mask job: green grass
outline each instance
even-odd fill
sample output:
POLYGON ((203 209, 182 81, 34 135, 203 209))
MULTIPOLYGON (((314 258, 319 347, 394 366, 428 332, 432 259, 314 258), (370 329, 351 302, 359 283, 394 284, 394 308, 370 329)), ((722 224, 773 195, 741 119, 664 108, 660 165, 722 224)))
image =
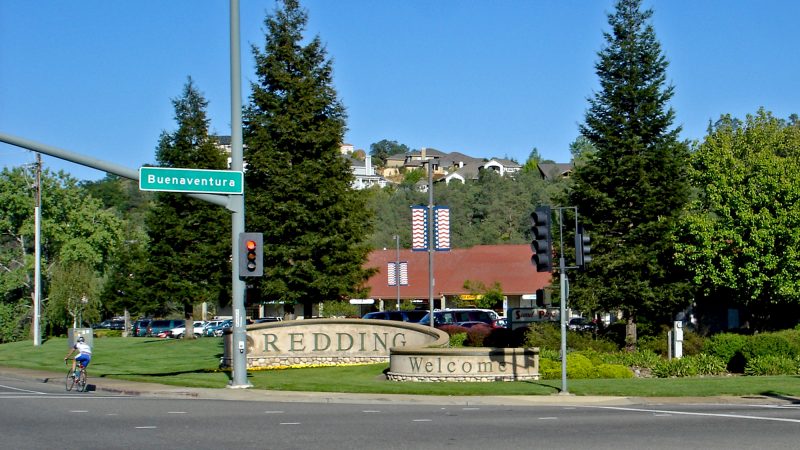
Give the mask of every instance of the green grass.
MULTIPOLYGON (((189 341, 140 338, 102 337, 94 339, 94 356, 88 372, 91 379, 109 378, 192 387, 224 388, 231 378, 229 373, 217 369, 222 353, 222 338, 203 338, 189 341)), ((258 371, 249 372, 248 379, 256 389, 331 392, 436 395, 548 395, 560 392, 561 380, 479 383, 406 383, 386 381, 382 375, 388 364, 373 365, 258 371)), ((721 377, 654 379, 615 379, 567 380, 568 392, 577 395, 589 395, 654 397, 686 396, 699 397, 721 395, 748 396, 800 396, 800 376, 778 376, 760 377, 729 376, 721 377)), ((68 352, 67 341, 63 338, 51 338, 37 348, 27 341, 0 345, 0 366, 16 367, 50 371, 56 373, 64 371, 63 357, 68 352)))

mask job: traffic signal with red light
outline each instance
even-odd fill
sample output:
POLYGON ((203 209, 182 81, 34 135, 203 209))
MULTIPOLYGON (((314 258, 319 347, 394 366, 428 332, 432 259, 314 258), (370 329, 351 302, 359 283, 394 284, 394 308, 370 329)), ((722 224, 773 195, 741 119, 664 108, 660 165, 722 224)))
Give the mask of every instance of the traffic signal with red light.
POLYGON ((258 277, 263 276, 264 269, 263 266, 263 233, 240 233, 239 240, 239 277, 258 277))
POLYGON ((534 252, 532 259, 532 264, 536 267, 538 272, 552 272, 553 264, 551 225, 551 210, 550 206, 539 206, 531 215, 531 232, 533 239, 531 243, 531 247, 534 252))

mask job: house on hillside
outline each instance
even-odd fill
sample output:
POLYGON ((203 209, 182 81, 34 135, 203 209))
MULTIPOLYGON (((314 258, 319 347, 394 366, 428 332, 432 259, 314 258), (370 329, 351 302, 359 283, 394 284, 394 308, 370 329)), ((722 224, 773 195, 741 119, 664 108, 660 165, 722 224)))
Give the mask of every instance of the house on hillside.
POLYGON ((366 155, 364 161, 349 156, 345 156, 349 161, 351 170, 354 176, 354 179, 351 185, 355 190, 366 189, 376 185, 382 188, 388 186, 388 181, 384 178, 376 173, 374 166, 372 164, 372 160, 370 155, 366 155))
POLYGON ((551 181, 563 178, 568 178, 571 176, 574 166, 572 163, 539 163, 538 167, 541 177, 545 180, 551 181))

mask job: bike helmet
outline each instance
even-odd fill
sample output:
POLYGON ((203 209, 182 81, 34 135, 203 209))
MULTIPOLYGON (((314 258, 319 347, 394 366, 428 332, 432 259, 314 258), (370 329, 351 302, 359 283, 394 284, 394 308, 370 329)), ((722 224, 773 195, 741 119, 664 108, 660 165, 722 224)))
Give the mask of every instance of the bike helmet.
POLYGON ((83 336, 79 336, 76 341, 80 343, 85 342, 85 338, 83 336))

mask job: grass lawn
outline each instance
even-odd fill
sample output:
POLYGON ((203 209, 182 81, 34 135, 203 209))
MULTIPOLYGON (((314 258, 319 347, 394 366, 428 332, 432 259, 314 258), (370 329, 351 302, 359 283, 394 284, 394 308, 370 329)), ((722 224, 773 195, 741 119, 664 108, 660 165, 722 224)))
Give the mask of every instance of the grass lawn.
MULTIPOLYGON (((188 341, 182 340, 143 338, 99 337, 94 339, 93 360, 88 370, 89 378, 110 378, 193 387, 224 388, 230 379, 230 373, 218 370, 219 359, 222 355, 222 338, 202 338, 188 341)), ((386 381, 382 375, 388 364, 262 371, 249 371, 248 380, 258 389, 303 391, 441 395, 547 395, 559 392, 562 380, 479 383, 403 383, 386 381)), ((760 377, 729 376, 721 377, 655 379, 615 379, 567 380, 568 392, 578 395, 634 396, 647 397, 736 395, 789 396, 800 396, 800 376, 782 376, 760 377)), ((68 350, 66 338, 51 338, 38 348, 28 341, 0 345, 0 366, 16 367, 51 371, 56 373, 65 372, 63 358, 68 350)))

